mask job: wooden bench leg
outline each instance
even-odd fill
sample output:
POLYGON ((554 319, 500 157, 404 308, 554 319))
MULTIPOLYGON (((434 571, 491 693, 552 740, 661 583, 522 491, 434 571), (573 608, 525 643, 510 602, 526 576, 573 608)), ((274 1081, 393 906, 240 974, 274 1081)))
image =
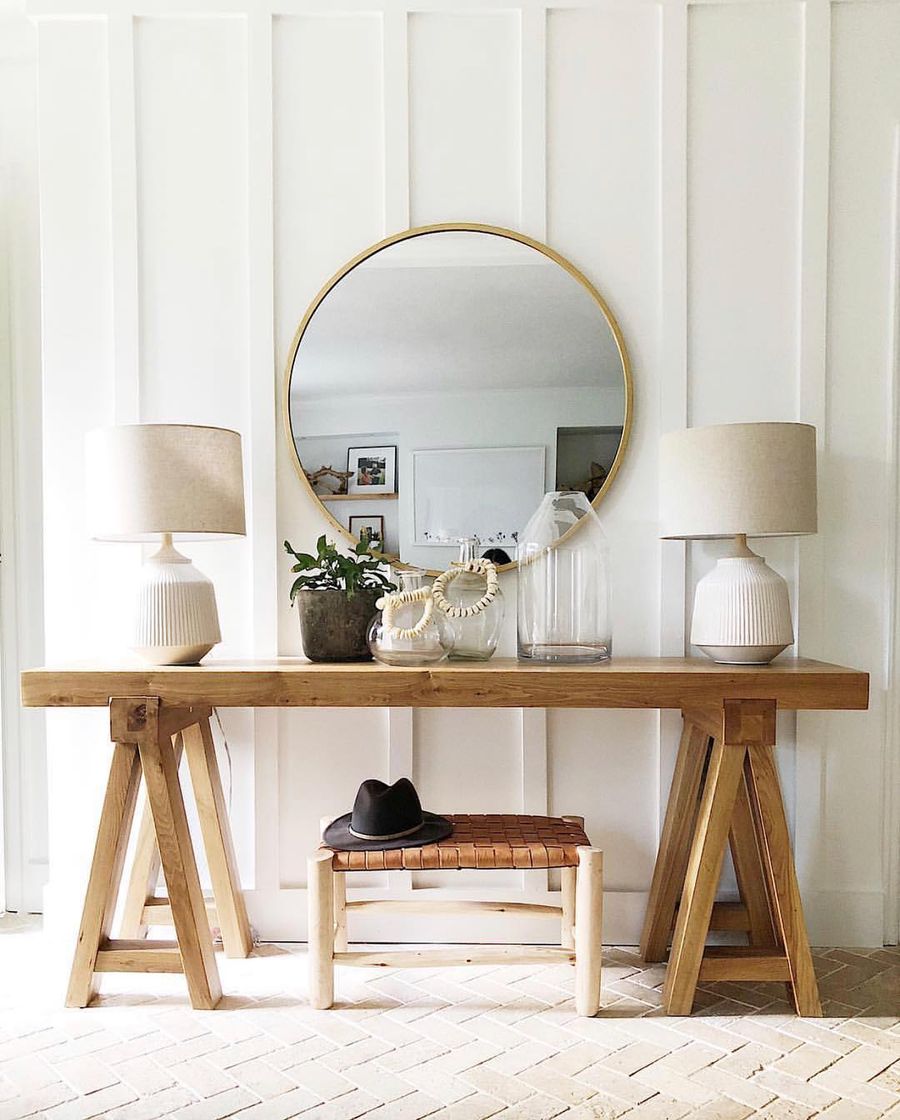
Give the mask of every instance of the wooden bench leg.
POLYGON ((216 905, 216 913, 226 956, 232 958, 247 958, 252 950, 252 935, 238 873, 227 808, 221 782, 214 742, 208 717, 183 730, 184 743, 216 905))
POLYGON ((595 1016, 599 1008, 602 953, 603 853, 599 849, 581 846, 577 849, 579 861, 576 873, 575 930, 575 998, 576 1012, 583 1016, 595 1016))
POLYGON ((332 1007, 334 996, 334 954, 335 950, 334 923, 334 882, 335 874, 332 869, 332 851, 319 851, 308 858, 308 960, 310 1005, 318 1010, 332 1007))
POLYGON ((561 896, 561 907, 562 911, 560 944, 562 948, 571 949, 575 948, 576 892, 576 885, 577 873, 575 868, 563 866, 560 870, 561 896))
POLYGON ((170 736, 152 727, 139 740, 140 757, 177 939, 192 1006, 201 1009, 213 1009, 221 997, 221 988, 180 785, 174 750, 170 736))
POLYGON ((721 740, 716 740, 712 750, 688 864, 663 994, 664 1004, 669 1014, 690 1015, 704 950, 739 783, 742 777, 745 746, 727 745, 721 740))
POLYGON ((822 1016, 822 1011, 802 908, 788 829, 774 755, 774 747, 755 743, 748 748, 747 781, 752 811, 774 911, 773 916, 787 958, 790 976, 789 984, 798 1016, 822 1016))
POLYGON ((641 955, 646 962, 664 961, 668 948, 678 902, 683 886, 688 863, 691 839, 695 829, 704 772, 708 762, 711 739, 709 733, 685 717, 648 903, 640 945, 641 955))
POLYGON ((334 947, 334 952, 346 952, 348 947, 346 900, 346 885, 347 877, 345 873, 335 873, 333 877, 334 923, 335 934, 334 947))
POLYGON ((66 999, 66 1007, 87 1007, 96 990, 94 978, 98 952, 110 934, 135 807, 140 777, 140 764, 137 750, 132 743, 115 743, 101 815, 74 959, 66 999))
MULTIPOLYGON (((561 932, 560 943, 561 947, 570 950, 575 948, 576 878, 576 867, 562 867, 560 871, 560 903, 562 911, 561 920, 561 932)), ((575 815, 566 815, 561 819, 576 824, 583 830, 585 822, 584 817, 575 815)))

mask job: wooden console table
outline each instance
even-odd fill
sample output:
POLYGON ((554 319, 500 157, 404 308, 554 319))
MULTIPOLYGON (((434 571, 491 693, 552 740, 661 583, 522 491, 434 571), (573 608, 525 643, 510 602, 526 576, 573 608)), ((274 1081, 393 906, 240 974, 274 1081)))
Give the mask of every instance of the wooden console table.
POLYGON ((194 1007, 214 1008, 222 992, 178 775, 180 752, 187 754, 226 955, 248 956, 252 944, 236 871, 228 819, 208 721, 213 707, 496 707, 681 709, 684 725, 641 942, 645 960, 663 960, 671 943, 663 1003, 670 1014, 690 1014, 698 980, 783 980, 789 985, 799 1015, 821 1013, 774 756, 776 709, 866 709, 868 700, 867 673, 808 660, 785 660, 766 667, 729 667, 698 659, 619 659, 593 666, 534 666, 508 660, 399 669, 375 664, 315 665, 296 659, 210 663, 195 667, 92 667, 32 670, 22 674, 22 696, 25 706, 108 706, 114 750, 67 998, 68 1006, 86 1007, 93 995, 95 974, 107 971, 184 972, 194 1007), (110 937, 141 775, 146 784, 149 812, 142 822, 124 910, 124 938, 110 937), (715 903, 726 843, 730 843, 742 902, 715 903), (709 929, 745 930, 748 946, 706 948, 709 929), (176 941, 149 941, 145 936, 147 924, 174 924, 176 941), (169 898, 152 897, 161 862, 169 898))

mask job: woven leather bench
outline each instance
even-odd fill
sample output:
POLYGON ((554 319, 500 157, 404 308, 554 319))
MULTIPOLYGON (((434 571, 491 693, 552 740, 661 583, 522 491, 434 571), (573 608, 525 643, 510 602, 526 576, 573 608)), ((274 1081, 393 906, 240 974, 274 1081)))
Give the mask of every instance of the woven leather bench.
MULTIPOLYGON (((454 827, 449 837, 425 846, 381 851, 341 851, 323 845, 309 859, 308 892, 309 914, 309 981, 311 1006, 325 1010, 334 1002, 334 964, 389 967, 418 967, 491 963, 571 963, 575 965, 575 999, 577 1014, 593 1016, 599 1008, 602 904, 602 851, 590 845, 582 818, 517 815, 446 815, 454 827), (396 912, 448 913, 481 912, 536 915, 556 919, 561 924, 560 946, 491 945, 403 951, 353 952, 347 951, 347 917, 350 912, 381 910, 396 912), (561 904, 557 906, 523 902, 386 900, 346 901, 346 875, 355 871, 428 870, 545 869, 561 869, 561 904)), ((323 830, 331 820, 322 821, 323 830)))

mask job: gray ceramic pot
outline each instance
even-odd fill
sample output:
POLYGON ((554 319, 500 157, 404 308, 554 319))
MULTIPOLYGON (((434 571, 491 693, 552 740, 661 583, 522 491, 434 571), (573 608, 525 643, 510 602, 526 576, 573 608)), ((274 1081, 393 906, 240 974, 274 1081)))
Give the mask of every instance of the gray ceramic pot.
POLYGON ((302 641, 305 654, 313 662, 340 662, 370 660, 372 656, 367 643, 367 628, 377 612, 375 603, 382 593, 376 590, 356 591, 352 597, 340 590, 300 590, 296 596, 302 641))

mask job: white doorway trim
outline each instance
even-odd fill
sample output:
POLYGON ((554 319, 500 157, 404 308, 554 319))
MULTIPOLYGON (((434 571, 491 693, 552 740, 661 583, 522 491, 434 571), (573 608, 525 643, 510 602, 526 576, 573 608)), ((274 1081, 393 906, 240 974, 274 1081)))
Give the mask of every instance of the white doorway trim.
POLYGON ((41 912, 47 872, 47 796, 45 718, 43 711, 22 709, 19 700, 20 669, 43 663, 42 447, 40 305, 40 246, 38 222, 37 146, 31 119, 36 113, 36 28, 24 15, 0 16, 0 99, 16 116, 2 122, 0 160, 0 911, 41 912))

